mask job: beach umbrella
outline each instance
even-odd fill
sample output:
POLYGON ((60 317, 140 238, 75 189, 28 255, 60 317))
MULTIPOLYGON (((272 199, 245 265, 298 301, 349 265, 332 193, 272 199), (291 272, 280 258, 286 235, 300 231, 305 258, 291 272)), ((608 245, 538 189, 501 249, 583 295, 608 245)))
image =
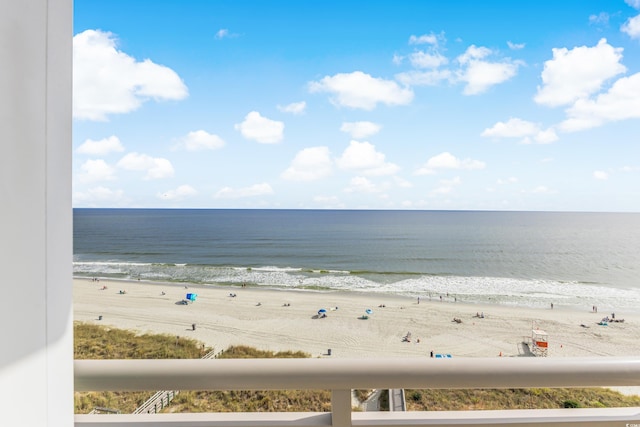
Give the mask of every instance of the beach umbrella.
POLYGON ((327 310, 323 308, 319 310, 318 309, 318 314, 326 313, 327 311, 327 310))
POLYGON ((374 312, 370 309, 366 309, 365 312, 366 314, 370 315, 374 312))

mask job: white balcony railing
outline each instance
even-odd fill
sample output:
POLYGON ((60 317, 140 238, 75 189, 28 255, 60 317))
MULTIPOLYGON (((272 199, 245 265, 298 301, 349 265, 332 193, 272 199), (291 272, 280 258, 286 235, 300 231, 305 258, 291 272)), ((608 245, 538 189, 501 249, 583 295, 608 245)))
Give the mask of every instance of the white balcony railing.
POLYGON ((194 390, 245 390, 324 389, 332 391, 332 409, 330 413, 244 413, 75 415, 75 427, 120 427, 124 426, 203 427, 293 427, 314 426, 318 427, 473 426, 620 426, 640 426, 640 407, 626 408, 426 412, 351 412, 351 389, 440 389, 640 386, 640 358, 523 358, 397 359, 297 359, 133 360, 75 360, 75 391, 194 390))

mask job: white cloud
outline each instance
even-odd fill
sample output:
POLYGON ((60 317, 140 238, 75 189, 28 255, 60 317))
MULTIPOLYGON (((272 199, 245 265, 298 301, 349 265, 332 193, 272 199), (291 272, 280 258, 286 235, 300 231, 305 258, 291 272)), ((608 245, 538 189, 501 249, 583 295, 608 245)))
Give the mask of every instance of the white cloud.
POLYGON ((435 174, 440 169, 476 170, 485 168, 485 163, 477 160, 469 159, 460 160, 448 152, 444 152, 431 158, 425 163, 425 165, 416 171, 414 175, 422 175, 435 174))
POLYGON ((413 100, 414 94, 410 88, 402 88, 396 82, 379 78, 375 78, 368 74, 358 71, 347 74, 343 73, 332 76, 326 76, 319 81, 309 82, 309 91, 313 93, 320 92, 327 92, 333 94, 331 101, 334 105, 367 110, 373 110, 379 102, 390 106, 401 105, 407 105, 413 100))
POLYGON ((260 143, 278 143, 283 139, 284 123, 279 121, 272 120, 262 116, 256 111, 252 111, 246 115, 243 122, 235 125, 235 129, 240 131, 244 138, 256 141, 260 143))
POLYGON ((605 12, 601 12, 598 14, 593 14, 589 16, 589 22, 590 24, 607 26, 609 22, 609 14, 605 12))
POLYGON ((514 43, 510 41, 507 41, 507 43, 508 47, 512 50, 519 50, 524 48, 525 47, 525 43, 514 43))
POLYGON ((343 208, 345 207, 338 197, 334 196, 328 196, 321 195, 315 196, 312 199, 314 203, 321 204, 324 206, 334 208, 343 208))
POLYGON ((415 86, 435 86, 446 80, 451 82, 452 78, 451 70, 439 70, 421 71, 413 70, 406 72, 396 74, 395 78, 400 82, 406 85, 415 86))
POLYGON ((461 181, 460 177, 456 177, 449 180, 440 180, 439 186, 429 193, 434 196, 439 195, 445 195, 451 193, 455 187, 459 185, 461 181))
POLYGON ((302 102, 297 102, 291 103, 285 106, 282 106, 278 105, 277 107, 279 111, 289 113, 296 115, 302 114, 305 112, 306 106, 306 102, 304 101, 300 101, 302 102))
POLYGON ((625 3, 632 7, 636 9, 640 9, 640 0, 625 0, 625 3))
POLYGON ((630 38, 635 39, 640 39, 640 15, 630 18, 625 22, 621 28, 621 31, 627 34, 630 38))
POLYGON ((600 126, 606 123, 611 122, 634 118, 640 118, 640 72, 631 76, 621 78, 614 83, 608 92, 598 95, 596 99, 582 99, 575 102, 575 104, 566 111, 568 118, 559 125, 560 129, 567 132, 572 132, 600 126))
POLYGON ((113 205, 118 203, 124 201, 124 194, 123 190, 113 190, 101 186, 90 189, 85 192, 77 192, 73 194, 74 203, 90 205, 95 205, 102 204, 113 205))
POLYGON ((179 201, 189 197, 195 196, 198 192, 194 188, 189 185, 182 185, 177 188, 173 190, 168 190, 164 192, 157 194, 157 198, 164 200, 173 201, 179 201))
POLYGON ((448 59, 442 55, 438 52, 430 53, 422 51, 416 51, 409 56, 409 60, 412 66, 416 68, 437 68, 448 63, 448 59))
POLYGON ((218 39, 222 39, 228 37, 229 37, 229 30, 227 29, 219 29, 216 33, 215 38, 218 39))
POLYGON ((546 144, 554 142, 559 139, 556 132, 553 128, 549 128, 545 130, 540 130, 537 134, 533 136, 535 142, 542 144, 546 144))
POLYGON ((510 177, 506 179, 498 179, 496 183, 499 185, 511 184, 519 182, 517 181, 519 180, 515 177, 510 177))
POLYGON ((351 141, 349 147, 347 147, 340 158, 335 160, 339 167, 346 170, 357 171, 362 174, 371 176, 392 175, 399 171, 400 168, 396 165, 385 161, 385 155, 377 151, 374 145, 366 142, 351 141))
POLYGON ((362 139, 377 134, 381 130, 382 126, 378 124, 372 122, 366 121, 360 121, 356 122, 344 122, 340 129, 343 132, 349 133, 352 138, 358 139, 362 139))
POLYGON ((87 30, 73 37, 73 118, 100 121, 106 121, 109 114, 120 114, 135 111, 147 100, 179 100, 188 97, 188 89, 176 72, 165 66, 153 63, 149 58, 140 62, 116 48, 116 40, 113 34, 96 30, 87 30))
POLYGON ((392 178, 396 186, 400 187, 401 188, 409 188, 413 187, 412 183, 408 181, 397 176, 393 176, 392 178))
POLYGON ((514 77, 521 62, 505 59, 500 62, 490 62, 483 59, 494 53, 486 47, 478 47, 472 45, 461 55, 457 59, 462 66, 457 75, 460 81, 467 82, 463 92, 466 95, 476 95, 484 92, 493 86, 504 82, 514 77))
POLYGON ((162 158, 154 158, 150 156, 133 152, 126 155, 117 163, 117 166, 125 170, 136 171, 146 171, 145 180, 166 178, 174 175, 174 170, 172 165, 169 160, 162 158))
POLYGON ((383 190, 379 188, 367 178, 359 176, 356 177, 353 177, 350 181, 349 186, 344 189, 344 192, 349 193, 378 193, 383 190))
POLYGON ((179 145, 188 151, 211 150, 221 149, 225 144, 225 141, 217 135, 209 133, 203 130, 199 130, 190 132, 179 140, 179 145))
POLYGON ((229 187, 225 187, 218 191, 214 196, 214 198, 219 199, 233 199, 251 197, 274 194, 274 192, 271 186, 267 183, 263 183, 259 184, 256 184, 252 186, 236 189, 229 187))
POLYGON ((100 158, 96 160, 86 160, 81 166, 82 173, 78 175, 79 182, 88 182, 107 181, 115 179, 115 169, 100 158))
POLYGON ((438 43, 438 36, 433 34, 427 34, 419 36, 411 35, 409 39, 409 44, 411 45, 422 44, 426 44, 437 45, 438 43))
POLYGON ((484 137, 505 138, 522 138, 522 142, 526 143, 530 143, 532 137, 534 141, 542 144, 554 142, 558 139, 557 135, 553 129, 541 130, 540 125, 517 118, 511 118, 506 122, 498 122, 493 127, 485 129, 480 135, 484 137))
POLYGON ((555 190, 553 190, 549 188, 546 186, 540 185, 531 190, 531 193, 536 194, 555 194, 558 192, 555 190))
POLYGON ((595 47, 580 46, 569 50, 565 48, 552 48, 553 59, 546 61, 541 76, 544 85, 538 87, 537 92, 534 98, 535 102, 552 107, 570 104, 579 99, 583 99, 600 90, 605 81, 626 71, 626 67, 620 63, 623 49, 613 47, 607 43, 606 39, 601 39, 595 47))
POLYGON ((328 147, 312 147, 304 149, 297 153, 291 164, 281 175, 282 179, 294 181, 311 181, 320 179, 329 176, 332 171, 332 161, 330 157, 330 153, 328 147))
POLYGON ((593 172, 593 177, 598 180, 607 180, 608 178, 608 173, 604 171, 599 171, 599 170, 593 172))
POLYGON ((464 53, 457 58, 458 62, 463 65, 465 65, 473 61, 482 59, 490 55, 491 55, 492 51, 488 48, 481 46, 479 47, 474 45, 470 45, 464 53))
POLYGON ((96 141, 91 139, 84 140, 86 141, 78 147, 77 152, 81 154, 93 155, 102 156, 106 155, 112 152, 121 152, 125 150, 121 143, 118 137, 114 136, 113 136, 96 141))

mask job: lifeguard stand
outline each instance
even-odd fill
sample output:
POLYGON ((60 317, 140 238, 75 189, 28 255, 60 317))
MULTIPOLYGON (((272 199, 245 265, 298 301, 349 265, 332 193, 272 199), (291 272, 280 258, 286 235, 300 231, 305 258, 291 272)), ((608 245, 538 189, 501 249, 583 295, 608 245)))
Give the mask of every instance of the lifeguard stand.
POLYGON ((533 354, 538 357, 548 357, 548 334, 544 330, 538 329, 532 329, 531 342, 531 347, 530 349, 533 354))

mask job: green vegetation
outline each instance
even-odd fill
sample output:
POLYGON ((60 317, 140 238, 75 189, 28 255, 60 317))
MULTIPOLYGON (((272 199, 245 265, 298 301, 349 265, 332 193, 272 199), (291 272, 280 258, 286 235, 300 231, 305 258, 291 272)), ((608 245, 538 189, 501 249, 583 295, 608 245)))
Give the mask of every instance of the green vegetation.
POLYGON ((74 329, 74 352, 75 359, 165 359, 169 358, 178 359, 199 358, 211 350, 192 339, 170 335, 147 334, 137 335, 129 331, 76 322, 74 329))
POLYGON ((576 408, 629 407, 640 406, 640 396, 626 396, 613 390, 600 388, 582 388, 578 389, 560 388, 534 388, 532 389, 482 389, 460 390, 405 390, 407 409, 412 411, 478 410, 576 408))
MULTIPOLYGON (((129 331, 76 322, 74 326, 74 359, 148 359, 171 358, 177 359, 192 358, 199 358, 211 350, 194 340, 170 335, 137 335, 129 331)), ((75 403, 75 413, 87 413, 96 408, 106 408, 118 410, 123 413, 130 413, 152 396, 155 391, 143 392, 76 392, 74 397, 75 403)))
MULTIPOLYGON (((625 396, 615 391, 599 388, 577 389, 560 389, 536 388, 493 390, 476 389, 468 390, 405 390, 408 411, 417 411, 569 408, 631 407, 640 406, 640 396, 625 396)), ((75 346, 75 359, 124 359, 199 358, 212 349, 192 339, 167 335, 137 335, 128 331, 81 323, 76 323, 74 328, 75 346)), ((331 410, 331 392, 326 390, 277 391, 217 391, 207 392, 181 391, 164 412, 308 412, 327 412, 331 410)), ((87 413, 96 407, 116 409, 124 413, 131 413, 155 392, 75 392, 75 413, 87 413)), ((277 352, 263 351, 244 346, 234 346, 222 352, 218 358, 303 358, 311 356, 302 352, 277 352)), ((356 395, 361 402, 370 394, 371 390, 356 390, 356 395)))
MULTIPOLYGON (((294 412, 300 411, 327 412, 331 410, 331 396, 330 391, 320 390, 284 390, 280 391, 184 391, 180 392, 165 411, 170 412, 294 412)), ((275 358, 309 358, 309 354, 298 351, 275 352, 259 350, 245 346, 232 346, 219 355, 218 359, 275 358)))

